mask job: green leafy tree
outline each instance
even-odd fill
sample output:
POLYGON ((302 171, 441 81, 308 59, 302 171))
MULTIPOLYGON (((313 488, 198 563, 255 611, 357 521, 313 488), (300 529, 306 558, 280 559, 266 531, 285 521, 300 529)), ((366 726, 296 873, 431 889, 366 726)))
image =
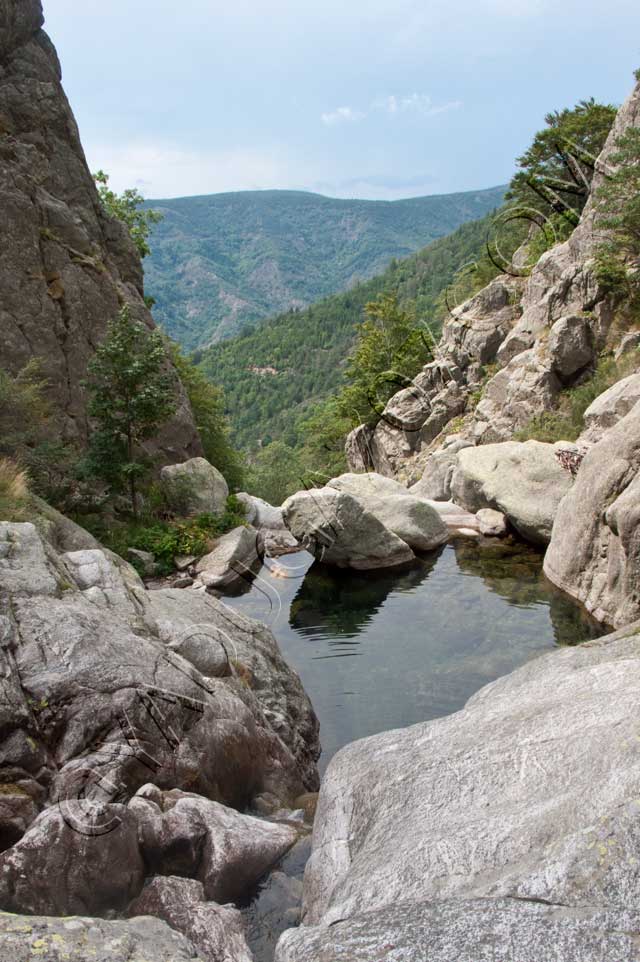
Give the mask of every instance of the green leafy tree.
POLYGON ((230 439, 230 429, 225 413, 225 403, 223 391, 211 382, 182 352, 176 343, 169 341, 169 352, 188 396, 207 460, 222 473, 231 489, 240 490, 244 480, 244 465, 242 457, 234 448, 230 439))
POLYGON ((91 439, 87 464, 90 470, 116 486, 128 486, 133 516, 137 518, 137 484, 148 468, 140 456, 142 443, 154 437, 160 426, 170 418, 175 409, 175 377, 170 374, 163 336, 159 331, 151 331, 132 317, 129 307, 125 305, 108 327, 106 336, 88 365, 90 397, 88 411, 98 426, 91 439))
POLYGON ((108 214, 126 225, 142 259, 150 254, 149 239, 153 226, 163 220, 163 216, 159 212, 144 208, 145 198, 135 189, 127 189, 120 196, 109 188, 109 176, 101 170, 93 175, 103 207, 108 214))
POLYGON ((263 498, 272 504, 279 505, 290 495, 302 488, 304 484, 305 470, 300 454, 281 441, 274 441, 259 452, 250 467, 247 478, 247 490, 251 493, 263 498))
POLYGON ((610 159, 612 165, 596 195, 599 227, 608 233, 596 250, 596 274, 601 285, 607 291, 630 297, 636 308, 640 297, 640 129, 631 127, 616 141, 616 149, 610 159))
POLYGON ((551 112, 545 118, 546 127, 536 134, 531 145, 517 161, 520 170, 512 179, 506 199, 549 216, 555 212, 564 215, 569 222, 576 223, 589 195, 594 172, 594 164, 603 147, 617 113, 616 107, 610 104, 599 104, 593 98, 579 102, 574 108, 551 112))

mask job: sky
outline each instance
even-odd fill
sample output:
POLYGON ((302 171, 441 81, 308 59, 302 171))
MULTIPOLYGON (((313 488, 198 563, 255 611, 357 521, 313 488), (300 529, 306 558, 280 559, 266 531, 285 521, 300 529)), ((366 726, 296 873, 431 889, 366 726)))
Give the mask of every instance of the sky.
POLYGON ((277 189, 310 190, 331 196, 388 200, 488 187, 507 182, 519 157, 548 113, 588 97, 619 104, 632 89, 634 69, 640 67, 640 2, 634 0, 398 0, 55 0, 44 0, 46 26, 62 60, 64 85, 76 115, 90 166, 108 172, 115 190, 134 187, 154 199, 238 190, 277 189))

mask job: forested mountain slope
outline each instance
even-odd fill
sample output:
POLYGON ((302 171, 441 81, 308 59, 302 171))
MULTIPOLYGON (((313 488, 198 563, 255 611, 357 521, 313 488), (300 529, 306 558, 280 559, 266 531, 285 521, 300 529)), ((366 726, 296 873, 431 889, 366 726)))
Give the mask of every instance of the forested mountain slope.
POLYGON ((152 255, 145 264, 147 293, 156 299, 155 317, 171 335, 189 350, 234 335, 263 318, 297 307, 302 308, 334 292, 342 291, 383 271, 394 257, 406 257, 433 240, 446 235, 465 222, 482 217, 502 202, 504 187, 486 190, 416 198, 391 202, 333 199, 310 193, 291 191, 242 192, 148 202, 148 206, 161 212, 164 220, 153 230, 152 255))
POLYGON ((415 305, 419 319, 432 321, 435 334, 440 330, 443 309, 437 310, 438 302, 460 268, 476 259, 484 251, 491 218, 489 214, 483 219, 463 225, 447 237, 438 240, 406 260, 392 263, 386 271, 344 293, 331 296, 303 310, 291 311, 263 322, 253 332, 210 347, 200 355, 200 364, 207 376, 224 389, 235 441, 238 445, 252 447, 257 442, 279 437, 294 447, 298 440, 297 422, 315 404, 341 385, 345 363, 364 313, 364 306, 382 292, 397 292, 402 305, 415 305))

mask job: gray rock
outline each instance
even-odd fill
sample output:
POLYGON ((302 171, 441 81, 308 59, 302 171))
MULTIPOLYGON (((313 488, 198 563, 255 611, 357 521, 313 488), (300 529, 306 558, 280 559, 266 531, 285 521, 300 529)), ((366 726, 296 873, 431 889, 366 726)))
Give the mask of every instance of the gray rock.
POLYGON ((517 355, 486 384, 483 396, 476 409, 475 416, 476 422, 475 437, 484 444, 498 442, 510 439, 516 430, 524 428, 535 415, 553 409, 561 388, 559 379, 551 368, 549 359, 541 356, 541 351, 533 349, 517 355))
POLYGON ((452 492, 455 502, 474 512, 487 507, 503 513, 522 536, 535 543, 544 544, 550 540, 553 523, 560 502, 572 485, 571 475, 563 469, 557 458, 555 445, 534 441, 522 443, 510 442, 467 448, 459 452, 458 461, 452 484, 452 492))
POLYGON ((562 381, 568 381, 579 372, 595 361, 595 346, 593 333, 588 319, 583 315, 570 315, 561 318, 554 323, 549 334, 548 349, 552 367, 562 381))
POLYGON ((371 442, 373 431, 368 425, 360 425, 348 434, 345 444, 345 453, 348 465, 350 470, 356 472, 374 470, 374 460, 371 451, 371 442))
POLYGON ((504 537, 508 532, 508 521, 504 514, 489 508, 485 508, 477 512, 477 517, 480 533, 489 537, 504 537))
POLYGON ((25 790, 16 784, 6 784, 0 784, 0 853, 12 846, 22 837, 38 815, 38 805, 32 796, 25 790))
POLYGON ((433 962, 495 962, 499 959, 511 962, 603 962, 608 959, 624 962, 637 962, 639 956, 635 934, 640 926, 640 914, 634 910, 601 910, 586 908, 580 910, 507 899, 456 900, 448 902, 416 903, 402 902, 377 912, 363 913, 327 928, 300 928, 287 931, 279 943, 275 962, 416 962, 419 958, 433 962))
POLYGON ((174 790, 163 793, 161 807, 149 798, 135 797, 129 804, 129 810, 137 820, 141 848, 146 864, 153 874, 197 877, 203 886, 206 898, 223 904, 246 897, 253 886, 297 841, 299 834, 295 828, 242 814, 199 796, 174 790))
POLYGON ((262 499, 245 493, 241 493, 236 496, 244 506, 246 511, 247 522, 260 532, 265 556, 276 557, 297 551, 300 547, 287 528, 284 522, 282 508, 273 506, 262 499))
POLYGON ((465 447, 473 446, 470 441, 460 440, 435 452, 426 460, 422 478, 408 490, 412 495, 436 501, 449 501, 451 497, 451 484, 458 461, 458 452, 465 447))
POLYGON ((253 958, 246 943, 241 913, 231 906, 222 906, 210 901, 206 901, 202 884, 195 880, 176 877, 157 877, 152 880, 129 908, 129 915, 134 918, 138 916, 153 916, 166 922, 174 929, 181 933, 194 944, 204 962, 252 962, 253 958))
POLYGON ((615 360, 618 360, 622 357, 636 352, 640 347, 640 331, 631 331, 622 337, 614 353, 615 360))
POLYGON ((182 463, 165 466, 161 472, 161 480, 163 491, 169 504, 180 514, 222 513, 225 509, 229 491, 227 483, 221 473, 203 457, 197 457, 182 463))
POLYGON ((629 376, 617 382, 610 388, 597 397, 587 409, 584 415, 584 430, 579 439, 581 444, 592 444, 600 440, 605 432, 616 424, 627 415, 640 399, 640 373, 629 376))
POLYGON ((573 488, 560 503, 550 545, 545 558, 545 573, 550 580, 584 604, 600 620, 619 626, 640 617, 640 541, 638 536, 640 521, 640 474, 638 470, 640 455, 640 401, 586 453, 573 488))
POLYGON ((143 962, 209 962, 198 954, 193 944, 161 920, 149 917, 112 921, 96 918, 47 918, 0 913, 0 950, 2 957, 17 962, 32 962, 37 958, 52 962, 143 962))
POLYGON ((38 817, 20 841, 0 856, 0 903, 5 909, 42 915, 99 914, 109 910, 122 910, 141 890, 144 879, 144 866, 138 847, 137 822, 123 805, 110 805, 71 803, 49 808, 38 817))
POLYGON ((501 345, 511 329, 517 316, 517 302, 522 283, 521 279, 505 275, 500 275, 473 297, 452 310, 444 329, 440 349, 454 358, 457 364, 465 368, 473 362, 485 365, 493 361, 501 345))
POLYGON ((137 566, 145 577, 153 577, 158 571, 158 566, 156 563, 155 557, 152 553, 133 548, 129 548, 127 553, 132 563, 137 561, 137 566))
MULTIPOLYGON (((326 927, 342 921, 346 931, 365 905, 370 912, 394 909, 401 902, 424 903, 484 898, 490 911, 498 898, 559 907, 565 912, 627 911, 640 894, 640 864, 637 859, 640 831, 636 814, 640 760, 635 737, 640 719, 637 691, 640 674, 639 623, 609 638, 552 652, 484 688, 458 713, 431 722, 371 737, 346 747, 333 758, 323 782, 313 835, 313 853, 305 874, 305 923, 326 927)), ((399 938, 402 932, 402 912, 396 912, 399 938)), ((473 939, 465 950, 478 949, 473 939)))
POLYGON ((252 577, 261 566, 264 553, 263 541, 258 531, 250 526, 239 526, 217 540, 212 551, 196 564, 197 581, 208 589, 223 592, 232 590, 236 587, 251 581, 252 577))
POLYGON ((409 495, 407 488, 397 481, 374 472, 370 471, 365 473, 347 473, 335 478, 328 482, 327 486, 336 490, 346 492, 356 497, 367 500, 373 497, 404 497, 409 495))
POLYGON ((393 533, 373 514, 365 509, 362 502, 346 492, 327 487, 296 493, 283 504, 284 519, 295 538, 320 560, 326 564, 363 569, 391 567, 409 563, 415 560, 415 555, 405 542, 393 533))
MULTIPOLYGON (((2 0, 0 7, 0 111, 3 143, 12 144, 0 160, 0 208, 3 213, 3 236, 11 240, 0 249, 0 365, 14 375, 35 357, 39 357, 61 437, 84 444, 88 438, 87 393, 81 385, 87 374, 87 363, 122 304, 129 305, 133 317, 152 330, 155 324, 143 300, 143 276, 140 258, 125 226, 105 214, 84 155, 76 123, 61 83, 61 66, 50 38, 42 30, 42 6, 39 0, 2 0)), ((163 463, 201 454, 201 445, 185 392, 178 387, 176 414, 144 448, 163 463)))

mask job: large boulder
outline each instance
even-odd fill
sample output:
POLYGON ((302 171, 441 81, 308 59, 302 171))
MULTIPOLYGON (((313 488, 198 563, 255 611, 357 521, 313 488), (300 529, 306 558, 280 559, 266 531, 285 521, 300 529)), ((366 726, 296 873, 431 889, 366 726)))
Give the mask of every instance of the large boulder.
POLYGON ((545 573, 550 580, 584 604, 598 619, 619 626, 640 617, 640 442, 640 401, 626 416, 604 434, 601 440, 588 451, 579 470, 575 484, 560 504, 555 521, 551 542, 545 558, 545 573))
POLYGON ((376 474, 371 473, 362 475, 352 474, 343 475, 329 482, 327 487, 347 492, 360 501, 365 510, 372 514, 390 531, 400 538, 415 551, 429 551, 443 544, 447 539, 447 530, 436 511, 422 499, 412 496, 405 487, 394 481, 376 474))
POLYGON ((287 528, 284 522, 282 508, 273 506, 261 498, 243 492, 238 494, 237 498, 241 503, 245 510, 247 522, 259 531, 262 539, 265 555, 275 557, 299 550, 299 545, 287 528))
POLYGON ((345 455, 350 470, 356 472, 374 470, 374 459, 371 450, 371 443, 373 430, 369 425, 363 424, 351 431, 347 437, 345 444, 345 455))
POLYGON ((221 903, 231 902, 246 897, 256 883, 298 840, 299 834, 296 828, 242 814, 200 796, 175 790, 162 793, 144 788, 129 804, 129 811, 137 818, 141 852, 152 874, 189 876, 198 878, 202 883, 206 898, 221 903))
POLYGON ((108 921, 100 918, 75 917, 71 918, 52 918, 0 913, 0 957, 15 962, 33 962, 38 959, 48 962, 143 962, 208 962, 196 949, 192 942, 158 918, 140 917, 129 920, 108 921))
POLYGON ((622 379, 597 397, 587 409, 584 414, 584 430, 579 439, 581 443, 595 443, 600 440, 605 432, 616 424, 631 411, 640 399, 640 372, 622 379))
POLYGON ((627 940, 617 943, 615 934, 637 934, 637 922, 627 931, 623 921, 640 896, 640 828, 636 813, 640 760, 636 735, 640 719, 640 627, 639 623, 613 636, 547 654, 483 689, 458 713, 404 730, 386 732, 349 745, 333 758, 323 782, 314 829, 313 852, 305 874, 305 925, 322 927, 288 934, 283 937, 279 962, 299 957, 314 962, 413 958, 412 949, 396 955, 389 947, 408 944, 412 930, 419 945, 437 946, 436 959, 478 958, 479 947, 504 933, 497 955, 509 944, 509 958, 529 962, 550 958, 598 961, 609 956, 598 951, 604 945, 629 950, 623 959, 636 960, 627 940), (567 952, 552 952, 551 932, 567 952), (483 906, 467 904, 468 899, 483 899, 483 906), (537 954, 526 941, 545 950, 537 954))
POLYGON ((264 553, 262 538, 258 531, 250 526, 239 526, 217 540, 211 552, 200 559, 196 566, 197 582, 208 589, 222 592, 229 591, 250 582, 261 566, 264 553))
POLYGON ((451 484, 458 461, 458 452, 464 448, 472 446, 472 442, 465 440, 459 439, 430 454, 425 463, 422 478, 408 489, 412 495, 436 501, 449 501, 451 497, 451 484))
POLYGON ((358 569, 367 569, 392 567, 413 562, 416 557, 408 544, 392 532, 371 512, 365 509, 361 501, 346 492, 327 487, 299 492, 288 499, 283 506, 284 519, 295 538, 322 562, 340 567, 352 567, 358 569))
POLYGON ((473 512, 486 508, 492 508, 505 514, 517 531, 526 539, 539 544, 549 543, 554 520, 560 501, 572 486, 572 475, 562 467, 558 458, 556 446, 535 441, 522 442, 510 442, 466 448, 458 453, 458 465, 452 481, 452 495, 455 502, 473 512))
POLYGON ((38 817, 21 840, 0 856, 0 904, 4 909, 41 915, 99 914, 109 910, 123 910, 142 888, 145 872, 138 844, 138 826, 136 818, 122 805, 106 805, 82 806, 77 802, 49 808, 38 817))
POLYGON ((184 515, 208 513, 220 513, 224 511, 229 493, 228 485, 220 472, 203 457, 195 457, 183 463, 165 466, 161 472, 161 484, 167 501, 175 510, 184 515))
POLYGON ((202 884, 195 880, 176 877, 156 877, 146 886, 141 894, 129 908, 129 915, 134 918, 140 916, 153 916, 161 919, 190 940, 195 946, 204 962, 254 962, 246 942, 241 912, 230 906, 223 906, 211 901, 206 901, 202 884))
POLYGON ((510 439, 516 431, 525 427, 535 415, 553 408, 561 389, 561 382, 541 349, 531 349, 517 355, 487 383, 475 413, 476 423, 474 436, 484 444, 510 439))
POLYGON ((330 927, 301 927, 287 931, 278 944, 275 962, 411 962, 423 959, 433 962, 490 962, 503 959, 507 962, 599 962, 610 959, 634 962, 638 959, 635 935, 640 925, 640 914, 633 908, 618 911, 585 909, 578 913, 574 909, 506 899, 462 900, 422 903, 401 902, 378 912, 365 912, 330 927), (428 956, 415 953, 421 947, 428 947, 428 956))
POLYGON ((571 380, 577 374, 593 362, 595 358, 595 344, 593 332, 586 316, 582 315, 569 315, 556 321, 551 328, 547 345, 550 359, 553 369, 560 379, 565 382, 571 380))

